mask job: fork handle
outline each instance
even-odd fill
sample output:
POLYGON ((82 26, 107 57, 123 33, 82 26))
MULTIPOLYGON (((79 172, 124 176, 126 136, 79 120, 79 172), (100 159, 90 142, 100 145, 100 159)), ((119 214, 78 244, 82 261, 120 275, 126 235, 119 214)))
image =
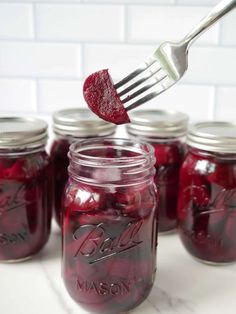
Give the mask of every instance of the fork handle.
POLYGON ((203 18, 197 26, 183 39, 183 43, 189 48, 196 39, 216 22, 226 14, 232 10, 236 7, 236 0, 222 0, 219 4, 215 6, 207 16, 203 18))

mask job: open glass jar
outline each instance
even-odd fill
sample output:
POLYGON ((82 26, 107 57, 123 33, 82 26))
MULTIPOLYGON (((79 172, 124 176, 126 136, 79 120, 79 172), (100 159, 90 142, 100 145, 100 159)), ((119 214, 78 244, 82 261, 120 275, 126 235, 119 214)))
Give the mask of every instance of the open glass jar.
POLYGON ((48 156, 45 150, 45 146, 47 138, 47 125, 44 121, 33 118, 4 117, 0 119, 0 261, 18 261, 26 259, 34 255, 44 246, 48 239, 50 231, 52 207, 51 182, 51 168, 48 156))
POLYGON ((190 254, 196 258, 209 263, 227 263, 236 261, 236 125, 231 123, 221 122, 204 122, 198 123, 191 127, 187 136, 187 143, 190 147, 182 166, 180 177, 180 193, 178 206, 179 234, 184 245, 190 254))
POLYGON ((75 141, 80 141, 86 139, 86 138, 110 136, 115 132, 116 126, 110 123, 108 123, 100 119, 88 109, 74 108, 76 109, 67 109, 56 112, 53 116, 53 128, 55 136, 51 149, 51 157, 53 169, 53 178, 54 182, 53 186, 54 202, 54 209, 55 217, 59 225, 61 225, 62 202, 62 198, 65 185, 68 179, 68 173, 67 169, 69 165, 69 159, 67 155, 69 150, 69 146, 75 141))
POLYGON ((155 168, 156 168, 155 182, 158 187, 160 198, 160 202, 158 207, 159 217, 159 232, 169 232, 176 228, 177 218, 177 211, 178 189, 180 167, 184 156, 185 148, 185 137, 187 130, 188 116, 183 113, 173 111, 155 110, 143 110, 130 113, 131 123, 126 125, 127 131, 131 138, 135 138, 150 143, 154 148, 156 160, 155 168))
POLYGON ((87 310, 93 313, 112 314, 125 312, 137 306, 146 298, 152 288, 156 269, 156 254, 157 238, 156 189, 153 178, 155 171, 154 166, 155 160, 152 147, 148 144, 142 144, 132 141, 121 139, 90 139, 92 140, 71 144, 70 151, 69 181, 65 192, 63 222, 63 276, 66 287, 72 298, 87 310))

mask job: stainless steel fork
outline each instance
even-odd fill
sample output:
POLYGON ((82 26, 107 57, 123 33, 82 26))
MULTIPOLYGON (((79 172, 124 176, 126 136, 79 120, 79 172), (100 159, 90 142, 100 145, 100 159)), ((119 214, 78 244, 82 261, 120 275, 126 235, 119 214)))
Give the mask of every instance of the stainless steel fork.
POLYGON ((153 55, 146 60, 140 67, 119 82, 114 85, 121 99, 123 104, 127 104, 126 110, 128 111, 133 109, 157 96, 172 86, 182 78, 188 67, 188 52, 190 47, 193 43, 202 33, 208 29, 217 21, 227 13, 236 7, 236 0, 224 0, 217 4, 213 9, 206 17, 202 19, 198 25, 178 43, 169 42, 165 42, 155 51, 153 55))

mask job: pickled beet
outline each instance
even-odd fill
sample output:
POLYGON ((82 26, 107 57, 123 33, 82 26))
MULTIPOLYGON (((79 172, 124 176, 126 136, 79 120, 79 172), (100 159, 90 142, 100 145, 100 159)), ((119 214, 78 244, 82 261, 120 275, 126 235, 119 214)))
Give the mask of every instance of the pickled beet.
POLYGON ((158 206, 159 214, 159 232, 166 232, 172 230, 176 228, 177 220, 177 209, 178 195, 179 173, 184 154, 184 149, 183 144, 179 141, 173 141, 169 143, 167 142, 163 144, 161 143, 152 143, 155 151, 156 163, 156 169, 155 182, 158 187, 159 193, 159 208, 158 206))
POLYGON ((204 154, 195 149, 190 149, 181 168, 180 179, 178 210, 179 228, 179 234, 184 245, 192 255, 204 261, 220 263, 232 262, 236 260, 236 242, 235 238, 236 216, 236 162, 232 162, 235 157, 231 155, 225 157, 224 155, 204 154))
POLYGON ((92 74, 86 79, 84 83, 83 90, 84 97, 90 109, 97 115, 101 118, 107 121, 116 124, 130 123, 130 120, 126 110, 121 101, 114 86, 111 78, 107 70, 102 70, 92 74))
MULTIPOLYGON (((150 165, 154 165, 154 159, 146 165, 147 169, 142 172, 140 167, 136 169, 139 153, 133 153, 131 157, 127 157, 131 151, 123 149, 113 148, 115 140, 111 142, 104 140, 107 145, 107 154, 102 147, 94 153, 93 149, 83 150, 83 163, 78 159, 76 165, 81 164, 78 178, 70 176, 65 192, 63 223, 63 253, 62 270, 64 282, 69 293, 74 300, 89 312, 106 314, 127 312, 141 303, 148 295, 152 287, 155 275, 156 267, 157 223, 156 203, 157 199, 153 178, 154 172, 153 167, 146 180, 142 180, 142 176, 147 174, 150 169, 150 165), (91 168, 90 156, 97 156, 99 166, 91 168), (119 167, 123 156, 126 164, 119 167), (139 181, 137 183, 136 174, 137 169, 140 169, 137 173, 139 181), (89 162, 85 163, 87 155, 89 162), (115 162, 116 167, 110 167, 115 162), (99 159, 102 155, 103 162, 99 159)), ((70 174, 74 171, 73 164, 73 158, 70 154, 71 162, 69 169, 70 174)))
POLYGON ((50 233, 51 217, 51 169, 48 157, 45 152, 38 152, 12 157, 0 157, 0 260, 13 260, 24 259, 37 253, 44 245, 47 241, 50 233))

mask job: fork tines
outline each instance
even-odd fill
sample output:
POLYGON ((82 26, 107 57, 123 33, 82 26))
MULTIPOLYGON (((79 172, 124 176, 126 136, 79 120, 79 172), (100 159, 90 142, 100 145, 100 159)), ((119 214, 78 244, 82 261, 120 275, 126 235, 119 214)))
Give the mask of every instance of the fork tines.
POLYGON ((137 69, 131 73, 126 77, 113 86, 117 89, 118 94, 121 99, 122 103, 127 103, 128 105, 126 108, 127 111, 135 108, 156 96, 166 89, 162 84, 167 77, 163 69, 155 57, 150 57, 146 62, 137 69), (144 92, 148 92, 153 86, 154 91, 148 94, 144 92), (140 95, 144 97, 138 98, 136 97, 140 95), (129 102, 134 99, 134 102, 129 102), (127 93, 132 92, 129 94, 127 93))

